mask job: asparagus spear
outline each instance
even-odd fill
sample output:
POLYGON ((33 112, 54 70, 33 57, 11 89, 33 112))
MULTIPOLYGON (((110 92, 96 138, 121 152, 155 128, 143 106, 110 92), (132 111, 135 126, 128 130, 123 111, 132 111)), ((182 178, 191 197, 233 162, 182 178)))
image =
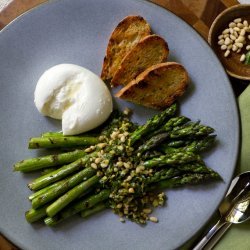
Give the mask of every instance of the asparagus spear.
POLYGON ((55 154, 51 155, 28 159, 17 162, 14 166, 14 171, 18 171, 27 172, 34 171, 38 170, 55 166, 67 164, 72 162, 86 155, 86 153, 82 150, 73 150, 75 151, 58 154, 55 154))
POLYGON ((177 105, 175 104, 172 105, 164 111, 156 115, 145 123, 144 125, 138 127, 132 134, 130 140, 130 144, 132 145, 139 140, 145 135, 159 128, 167 119, 175 114, 177 109, 177 105))
MULTIPOLYGON (((172 153, 180 151, 192 152, 197 153, 203 151, 208 148, 214 143, 216 135, 210 135, 206 137, 201 139, 197 139, 189 143, 183 147, 174 148, 174 147, 169 146, 169 143, 163 144, 158 147, 159 150, 165 153, 172 153)), ((186 144, 188 142, 187 140, 186 144)))
POLYGON ((169 119, 164 125, 157 130, 153 132, 153 133, 149 135, 152 136, 162 133, 171 131, 173 128, 178 127, 188 122, 189 120, 190 122, 190 119, 184 116, 177 116, 179 117, 174 117, 169 119))
POLYGON ((190 173, 182 175, 169 179, 161 181, 149 187, 148 190, 157 190, 161 189, 174 188, 179 187, 185 185, 194 185, 206 182, 207 181, 220 180, 221 178, 219 174, 215 172, 206 174, 198 173, 190 173))
POLYGON ((217 135, 210 135, 200 140, 196 140, 191 143, 187 145, 182 149, 185 151, 192 152, 196 153, 201 152, 207 149, 214 143, 216 136, 217 135))
POLYGON ((148 151, 153 148, 154 148, 160 144, 161 143, 169 137, 168 133, 160 133, 162 134, 158 134, 154 136, 148 140, 140 146, 139 147, 137 151, 137 153, 145 153, 143 152, 148 151))
POLYGON ((86 218, 92 216, 92 215, 102 211, 108 208, 109 208, 109 206, 108 202, 101 202, 99 203, 95 206, 89 209, 88 209, 81 211, 81 216, 82 218, 86 218))
POLYGON ((53 217, 54 216, 66 206, 71 202, 77 198, 84 192, 91 187, 95 185, 99 182, 100 179, 101 178, 95 175, 96 176, 93 176, 87 180, 79 184, 66 193, 50 205, 47 207, 46 212, 49 217, 53 217))
POLYGON ((30 223, 36 222, 37 221, 45 217, 46 217, 46 207, 41 207, 43 208, 36 209, 36 210, 32 208, 28 211, 25 214, 26 220, 30 223))
POLYGON ((69 148, 73 147, 86 146, 93 145, 98 143, 98 138, 94 137, 71 136, 53 136, 51 137, 35 137, 30 139, 29 142, 28 148, 30 149, 47 148, 69 148))
POLYGON ((53 200, 66 192, 77 185, 82 181, 89 178, 95 174, 97 172, 94 169, 89 167, 79 172, 72 176, 71 176, 64 180, 54 188, 50 188, 47 192, 42 194, 38 196, 32 200, 32 206, 35 210, 36 209, 53 200))
POLYGON ((58 168, 54 167, 55 168, 48 168, 44 169, 40 172, 41 176, 51 173, 59 168, 58 166, 58 168))
POLYGON ((179 128, 174 129, 169 133, 169 137, 172 139, 181 138, 185 137, 193 139, 198 138, 196 137, 206 136, 214 132, 214 129, 208 126, 206 126, 199 124, 199 122, 194 123, 190 122, 190 123, 179 128))
POLYGON ((56 170, 52 172, 42 176, 36 179, 27 186, 32 190, 38 190, 49 185, 50 184, 62 179, 71 174, 85 167, 85 166, 88 162, 90 157, 92 154, 88 155, 86 155, 86 156, 75 161, 56 170))
POLYGON ((35 198, 41 195, 46 193, 51 189, 55 188, 56 187, 65 181, 63 180, 56 182, 46 187, 41 189, 38 191, 34 193, 33 193, 28 197, 31 202, 34 198, 35 198))
POLYGON ((97 195, 93 195, 85 199, 79 201, 66 208, 60 212, 57 216, 52 217, 48 217, 44 219, 45 224, 49 226, 53 226, 66 219, 86 209, 92 208, 93 207, 97 204, 108 199, 110 194, 110 190, 105 189, 96 194, 97 195))
POLYGON ((177 152, 175 153, 174 153, 163 155, 159 157, 148 160, 143 163, 143 166, 147 168, 157 167, 162 166, 170 165, 171 166, 181 164, 185 164, 191 162, 200 162, 201 160, 200 156, 191 152, 177 152))

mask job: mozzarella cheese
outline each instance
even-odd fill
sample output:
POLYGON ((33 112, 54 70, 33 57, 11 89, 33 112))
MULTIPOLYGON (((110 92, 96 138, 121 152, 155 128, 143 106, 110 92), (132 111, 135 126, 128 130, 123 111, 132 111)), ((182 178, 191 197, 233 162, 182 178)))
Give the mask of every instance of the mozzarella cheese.
POLYGON ((40 78, 37 83, 34 95, 34 101, 37 108, 43 115, 58 119, 62 119, 62 130, 64 135, 73 135, 85 132, 95 128, 103 123, 109 116, 112 111, 113 107, 111 94, 103 81, 96 75, 92 72, 80 66, 72 64, 59 64, 45 71, 40 78))

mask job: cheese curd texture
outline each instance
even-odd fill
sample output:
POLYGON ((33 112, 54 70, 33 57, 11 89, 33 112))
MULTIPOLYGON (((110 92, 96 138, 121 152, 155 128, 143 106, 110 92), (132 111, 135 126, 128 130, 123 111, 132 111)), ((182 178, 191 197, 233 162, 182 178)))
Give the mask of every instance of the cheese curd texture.
POLYGON ((43 115, 58 119, 62 119, 62 130, 64 135, 73 135, 85 132, 95 128, 103 123, 108 118, 112 111, 113 107, 111 94, 105 84, 97 75, 83 67, 72 64, 60 64, 51 68, 44 72, 38 81, 37 84, 34 95, 34 101, 37 108, 43 115))

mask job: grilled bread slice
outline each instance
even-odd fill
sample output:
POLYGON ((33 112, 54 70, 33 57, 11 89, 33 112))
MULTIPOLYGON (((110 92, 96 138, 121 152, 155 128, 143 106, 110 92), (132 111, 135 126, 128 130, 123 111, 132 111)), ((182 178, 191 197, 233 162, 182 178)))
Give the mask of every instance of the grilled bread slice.
POLYGON ((105 81, 110 81, 117 69, 125 55, 143 38, 151 34, 151 29, 148 23, 140 16, 128 16, 122 20, 117 26, 112 33, 110 38, 108 44, 106 51, 106 55, 104 59, 101 75, 101 78, 105 81))
POLYGON ((125 56, 120 65, 115 73, 111 82, 111 86, 114 87, 120 85, 126 85, 135 78, 142 72, 147 69, 147 68, 156 64, 164 62, 166 60, 169 53, 168 44, 164 39, 157 35, 149 35, 144 38, 134 46, 126 56, 125 56))
POLYGON ((167 63, 162 63, 152 66, 144 71, 116 94, 116 98, 117 97, 148 107, 156 109, 163 109, 169 106, 179 97, 183 95, 188 85, 188 74, 184 67, 180 64, 173 62, 165 62, 167 63))

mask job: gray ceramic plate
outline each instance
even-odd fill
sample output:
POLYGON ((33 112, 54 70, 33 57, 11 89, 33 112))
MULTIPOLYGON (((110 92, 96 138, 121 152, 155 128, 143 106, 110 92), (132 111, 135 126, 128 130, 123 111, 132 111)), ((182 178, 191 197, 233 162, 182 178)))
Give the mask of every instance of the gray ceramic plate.
MULTIPOLYGON (((226 190, 234 169, 238 150, 239 130, 237 108, 231 87, 227 77, 221 65, 205 41, 191 28, 185 23, 174 15, 159 7, 144 1, 126 0, 62 0, 43 5, 20 17, 0 33, 0 133, 1 137, 0 150, 1 171, 0 178, 0 231, 23 249, 170 249, 175 249, 193 236, 204 224, 210 217, 216 209, 226 190), (145 228, 129 222, 124 224, 120 223, 117 216, 108 211, 100 214, 86 221, 75 218, 55 229, 51 229, 39 224, 31 225, 25 222, 24 213, 31 206, 26 198, 30 193, 26 185, 34 176, 11 172, 13 163, 24 158, 36 156, 36 151, 30 151, 26 148, 28 137, 38 135, 43 131, 59 129, 59 125, 41 116, 37 111, 33 103, 33 94, 36 83, 40 75, 51 66, 61 63, 73 63, 81 65, 99 74, 109 35, 118 22, 128 14, 138 14, 146 18, 156 33, 164 37, 168 42, 170 50, 170 60, 181 62, 186 68, 190 75, 192 85, 185 97, 181 101, 181 112, 195 120, 200 119, 204 123, 210 125, 216 129, 218 136, 218 146, 204 157, 207 165, 215 169, 222 175, 224 182, 200 187, 174 190, 168 191, 168 202, 167 206, 155 212, 160 221, 158 224, 149 223, 145 228)), ((151 111, 134 106, 135 112, 134 119, 141 122, 151 115, 151 111)), ((119 105, 128 105, 121 102, 119 105)))

